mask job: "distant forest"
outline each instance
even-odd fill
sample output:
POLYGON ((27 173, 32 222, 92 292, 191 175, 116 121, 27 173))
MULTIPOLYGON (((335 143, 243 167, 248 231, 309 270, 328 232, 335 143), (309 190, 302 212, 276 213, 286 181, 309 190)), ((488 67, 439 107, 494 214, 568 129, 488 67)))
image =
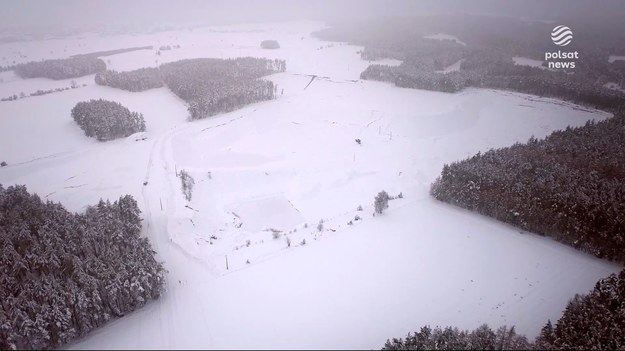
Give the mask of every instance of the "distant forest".
POLYGON ((23 78, 46 78, 58 80, 74 78, 96 73, 106 70, 106 64, 100 59, 89 56, 78 57, 30 62, 14 66, 14 70, 17 75, 23 78))
POLYGON ((313 33, 322 40, 345 41, 364 46, 360 56, 365 60, 376 60, 386 58, 403 60, 398 67, 373 64, 361 73, 361 79, 387 81, 403 87, 449 92, 456 92, 468 87, 490 88, 509 90, 541 96, 552 97, 603 109, 617 108, 625 100, 625 93, 618 90, 606 88, 605 83, 614 82, 625 88, 625 61, 608 62, 609 56, 623 51, 623 39, 620 34, 625 32, 625 26, 619 16, 606 18, 602 24, 580 22, 572 20, 570 26, 576 28, 573 42, 564 49, 553 44, 549 36, 553 25, 540 22, 534 22, 498 17, 459 15, 363 20, 335 26, 313 33), (579 51, 579 58, 574 69, 551 70, 515 64, 512 57, 523 57, 543 61, 545 52, 553 52, 559 49, 566 51, 579 51), (449 39, 443 40, 426 37, 440 33, 456 36, 462 43, 449 39), (459 71, 443 73, 444 69, 461 60, 459 71))
POLYGON ((141 224, 140 211, 135 200, 127 194, 113 203, 101 200, 97 205, 88 207, 84 214, 69 213, 61 204, 43 201, 36 195, 29 194, 24 186, 12 186, 5 189, 0 184, 0 245, 2 252, 0 261, 0 350, 57 348, 84 335, 116 318, 126 315, 162 294, 165 270, 156 259, 148 239, 140 236, 141 224))

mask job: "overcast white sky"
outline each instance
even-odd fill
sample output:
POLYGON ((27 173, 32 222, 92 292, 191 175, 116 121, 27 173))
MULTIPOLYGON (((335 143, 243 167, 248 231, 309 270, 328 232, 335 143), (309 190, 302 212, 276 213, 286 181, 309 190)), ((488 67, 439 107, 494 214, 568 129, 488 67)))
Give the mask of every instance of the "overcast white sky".
POLYGON ((49 29, 76 28, 94 29, 149 26, 176 24, 218 24, 305 19, 327 20, 371 16, 425 14, 445 12, 466 12, 507 15, 546 19, 573 14, 588 15, 600 10, 605 13, 619 12, 625 15, 625 1, 619 0, 23 0, 19 1, 0 0, 0 29, 13 28, 24 30, 28 28, 49 29))

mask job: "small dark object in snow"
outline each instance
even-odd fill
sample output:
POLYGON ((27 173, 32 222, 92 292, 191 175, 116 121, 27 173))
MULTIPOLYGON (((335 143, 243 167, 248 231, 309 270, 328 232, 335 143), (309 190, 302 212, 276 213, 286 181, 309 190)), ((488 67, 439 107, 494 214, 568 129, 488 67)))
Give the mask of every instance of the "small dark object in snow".
POLYGON ((146 181, 144 181, 143 184, 145 186, 149 183, 146 181))
POLYGON ((3 161, 0 163, 0 167, 4 167, 8 165, 7 164, 5 161, 3 161))
POLYGON ((359 144, 360 146, 361 144, 361 140, 358 138, 354 140, 359 144))

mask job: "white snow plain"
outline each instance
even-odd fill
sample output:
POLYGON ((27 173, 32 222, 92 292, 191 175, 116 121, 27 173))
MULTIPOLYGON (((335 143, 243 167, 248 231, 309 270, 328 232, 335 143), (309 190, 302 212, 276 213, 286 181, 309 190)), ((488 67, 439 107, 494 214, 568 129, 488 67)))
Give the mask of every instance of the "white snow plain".
MULTIPOLYGON (((363 47, 319 41, 309 35, 320 23, 302 22, 206 28, 130 36, 72 38, 0 45, 1 57, 18 51, 30 59, 48 57, 50 52, 70 54, 148 45, 182 45, 157 57, 154 49, 104 57, 111 69, 129 70, 184 58, 252 56, 287 59, 287 71, 267 77, 278 84, 278 98, 225 114, 189 123, 184 103, 165 88, 135 93, 94 85, 92 75, 78 80, 88 86, 47 95, 0 103, 0 159, 10 164, 0 169, 0 184, 24 184, 43 198, 59 202, 77 212, 105 197, 113 200, 128 192, 137 199, 143 212, 145 232, 169 272, 165 295, 142 309, 113 322, 68 347, 78 349, 217 348, 380 348, 388 338, 401 337, 425 324, 474 328, 483 323, 517 325, 517 331, 534 338, 548 318, 555 322, 572 296, 589 291, 597 280, 619 270, 619 266, 582 253, 554 241, 431 199, 428 185, 441 173, 442 165, 494 148, 545 136, 555 130, 608 118, 610 114, 551 99, 500 91, 470 89, 454 94, 397 88, 391 84, 359 80, 359 74, 369 64, 356 54, 363 47), (86 137, 69 115, 76 102, 96 98, 115 100, 146 117, 147 132, 104 143, 86 137), (383 188, 392 195, 403 193, 382 216, 372 216, 373 197, 383 188), (191 202, 185 201, 176 172, 185 169, 196 179, 191 202), (258 46, 263 39, 278 39, 280 50, 263 50, 258 46), (306 90, 311 75, 319 76, 306 90)), ((7 72, 0 89, 6 96, 17 87, 28 92, 64 83, 38 79, 22 80, 7 72)))
POLYGON ((516 66, 517 65, 521 65, 539 68, 542 69, 547 69, 547 67, 543 65, 543 61, 533 59, 524 57, 516 57, 516 56, 512 58, 516 66))

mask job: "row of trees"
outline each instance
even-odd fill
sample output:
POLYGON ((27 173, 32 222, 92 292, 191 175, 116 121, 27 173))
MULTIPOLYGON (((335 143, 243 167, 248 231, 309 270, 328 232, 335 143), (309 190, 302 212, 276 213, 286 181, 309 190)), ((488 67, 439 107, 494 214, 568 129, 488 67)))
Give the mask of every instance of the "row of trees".
POLYGON ((59 80, 79 77, 100 72, 106 70, 106 64, 100 59, 89 56, 82 56, 63 59, 57 59, 26 63, 16 65, 14 69, 17 75, 23 78, 39 78, 39 77, 59 80))
POLYGON ((71 111, 71 115, 74 120, 83 130, 87 136, 96 138, 100 141, 105 141, 128 136, 146 129, 145 122, 142 114, 136 112, 132 112, 127 108, 116 102, 99 99, 85 102, 79 102, 71 111))
POLYGON ((36 195, 29 194, 24 186, 12 186, 6 189, 0 185, 0 281, 0 349, 47 349, 56 348, 82 336, 116 318, 125 315, 162 295, 165 272, 161 264, 155 260, 153 251, 147 239, 140 236, 141 226, 140 211, 135 200, 127 194, 113 203, 101 201, 95 206, 88 207, 84 214, 69 213, 61 204, 43 201, 36 195))
POLYGON ((597 123, 590 121, 584 126, 555 132, 543 140, 530 139, 527 144, 521 144, 477 154, 470 158, 444 166, 441 176, 432 184, 431 193, 436 199, 469 209, 539 234, 545 235, 599 257, 625 262, 625 132, 625 110, 617 113, 614 117, 597 123))
POLYGON ((263 40, 260 45, 262 49, 279 49, 280 47, 278 41, 274 40, 263 40))
POLYGON ((514 326, 510 328, 503 326, 494 331, 486 324, 484 324, 472 331, 459 330, 458 328, 447 327, 443 329, 437 326, 433 329, 429 326, 424 326, 417 332, 408 334, 405 339, 399 338, 394 338, 386 342, 382 350, 526 350, 531 349, 533 345, 529 342, 525 336, 517 334, 514 326))
POLYGON ((486 324, 472 331, 461 331, 457 328, 447 327, 443 329, 437 327, 433 329, 428 326, 423 326, 419 332, 410 333, 404 338, 393 338, 385 343, 383 350, 527 350, 531 349, 542 350, 558 350, 567 349, 590 350, 617 350, 625 348, 625 270, 611 275, 607 278, 600 280, 588 295, 577 295, 569 302, 560 319, 553 326, 550 320, 544 325, 536 339, 532 343, 524 336, 516 333, 514 326, 510 328, 503 326, 494 331, 486 324))

